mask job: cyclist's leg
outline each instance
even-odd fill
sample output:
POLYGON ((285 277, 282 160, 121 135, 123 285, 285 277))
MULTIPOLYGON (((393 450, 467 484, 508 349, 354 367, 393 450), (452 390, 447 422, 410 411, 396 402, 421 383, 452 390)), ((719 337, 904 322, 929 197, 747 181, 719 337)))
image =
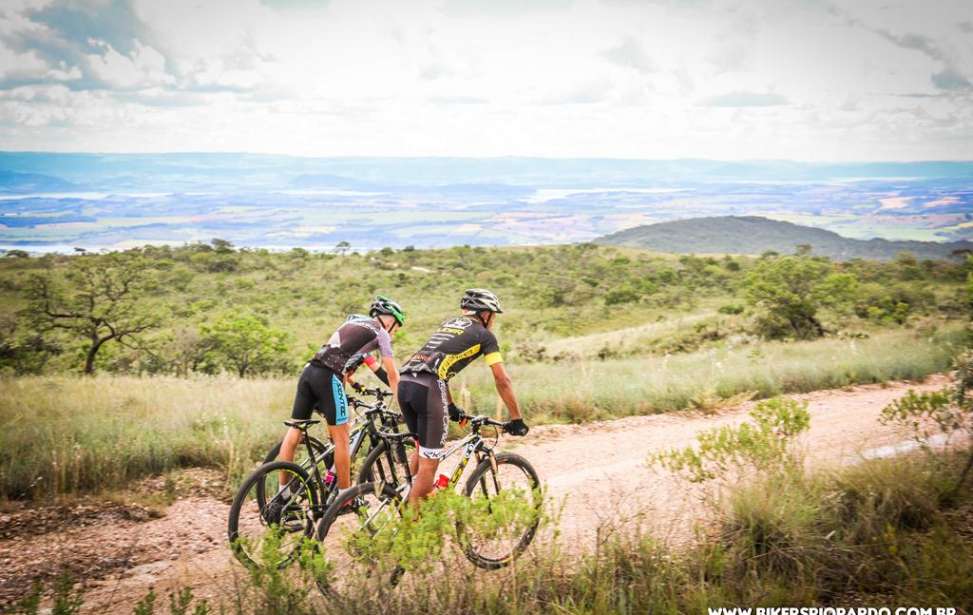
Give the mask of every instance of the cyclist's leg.
POLYGON ((334 446, 334 462, 339 488, 344 489, 349 487, 351 483, 350 476, 350 459, 349 436, 349 427, 347 423, 343 423, 345 424, 334 426, 329 425, 328 430, 334 446))
POLYGON ((334 373, 329 371, 327 379, 321 378, 315 385, 318 396, 320 409, 328 424, 329 434, 334 445, 334 462, 339 488, 344 489, 350 487, 350 460, 348 414, 347 402, 342 381, 334 373))
POLYGON ((418 432, 420 441, 417 453, 419 457, 417 470, 409 497, 410 502, 415 503, 427 496, 433 489, 437 469, 443 454, 448 427, 448 400, 446 384, 443 380, 434 380, 428 388, 424 406, 418 413, 418 432))
MULTIPOLYGON (((299 379, 294 401, 291 418, 298 420, 306 420, 310 418, 317 398, 306 376, 307 366, 306 366, 299 379)), ((301 431, 293 427, 288 429, 283 440, 277 460, 293 461, 296 449, 300 443, 302 436, 301 431)), ((290 479, 290 473, 281 472, 280 484, 286 484, 290 479)))
MULTIPOLYGON (((419 428, 418 423, 418 417, 415 406, 412 402, 413 396, 420 392, 422 387, 416 383, 409 381, 400 379, 396 396, 400 410, 402 414, 409 432, 414 433, 418 433, 419 428)), ((417 475, 419 459, 418 454, 419 444, 417 441, 415 446, 409 457, 409 472, 413 478, 417 475)))

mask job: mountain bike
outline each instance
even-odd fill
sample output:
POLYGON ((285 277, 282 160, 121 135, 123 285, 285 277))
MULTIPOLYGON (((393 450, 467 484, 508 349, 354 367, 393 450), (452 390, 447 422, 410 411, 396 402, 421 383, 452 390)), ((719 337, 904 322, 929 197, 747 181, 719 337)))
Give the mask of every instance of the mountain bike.
MULTIPOLYGON (((376 397, 376 403, 369 404, 357 397, 348 397, 348 405, 357 416, 350 435, 351 449, 351 456, 353 460, 359 450, 354 448, 356 436, 368 418, 367 411, 385 409, 384 413, 373 413, 373 416, 378 417, 383 427, 396 432, 401 415, 389 409, 384 401, 393 395, 391 391, 377 387, 370 389, 358 389, 362 395, 376 397)), ((309 451, 313 450, 324 472, 333 465, 333 445, 330 441, 326 442, 304 433, 304 449, 298 448, 293 461, 307 471, 310 471, 309 451)), ((270 463, 277 460, 284 439, 280 439, 266 454, 263 463, 270 463)), ((382 442, 376 436, 374 430, 369 430, 369 451, 382 442)), ((265 504, 262 494, 260 504, 265 504)))
MULTIPOLYGON (((311 436, 307 431, 321 420, 284 420, 285 425, 300 430, 305 453, 298 462, 272 461, 263 464, 242 483, 231 505, 228 522, 228 536, 235 555, 245 565, 255 565, 261 558, 259 554, 268 532, 272 531, 281 551, 288 554, 279 564, 285 566, 292 562, 302 541, 313 536, 315 525, 338 494, 337 480, 333 470, 333 445, 322 443, 311 436)), ((393 434, 398 430, 399 416, 385 405, 384 398, 392 394, 378 389, 364 391, 379 398, 370 404, 356 398, 349 398, 349 404, 358 414, 350 436, 349 455, 352 461, 361 453, 367 440, 369 452, 374 452, 384 445, 388 438, 379 434, 393 434)), ((359 475, 359 479, 373 476, 395 476, 394 466, 408 465, 407 445, 415 445, 407 438, 394 454, 383 457, 359 475)))
MULTIPOLYGON (((378 435, 378 424, 388 431, 397 432, 402 417, 399 413, 388 408, 384 401, 393 395, 389 390, 375 387, 371 389, 359 389, 362 395, 375 397, 377 402, 367 403, 358 397, 348 397, 348 405, 356 415, 350 435, 349 455, 352 463, 358 458, 367 437, 369 455, 364 462, 357 478, 357 482, 366 482, 372 479, 372 473, 377 471, 381 477, 390 472, 385 456, 375 453, 376 449, 383 446, 383 441, 378 435), (377 468, 369 460, 381 459, 377 468)), ((320 471, 325 475, 333 465, 333 443, 329 442, 325 443, 311 436, 305 431, 302 435, 302 442, 306 446, 297 448, 293 462, 300 466, 310 475, 311 454, 312 450, 320 471)), ((257 502, 262 510, 267 505, 266 490, 262 484, 255 485, 257 502)), ((265 455, 264 464, 274 462, 278 457, 283 440, 281 440, 265 455)), ((406 459, 405 455, 398 455, 396 463, 405 464, 406 459)), ((415 446, 410 442, 405 446, 415 446)), ((390 457, 388 463, 393 463, 390 457)))
MULTIPOLYGON (((540 521, 543 501, 538 475, 530 463, 518 454, 493 451, 505 424, 485 416, 469 417, 470 433, 444 451, 444 460, 462 451, 458 464, 448 478, 440 484, 439 488, 459 490, 460 494, 472 499, 472 504, 490 514, 492 501, 502 493, 509 492, 525 499, 530 509, 529 519, 512 536, 494 532, 482 532, 461 520, 456 522, 456 538, 467 559, 480 568, 494 570, 508 565, 527 548, 533 539, 540 521), (461 491, 458 485, 471 458, 476 460, 475 466, 461 491), (496 429, 494 437, 483 434, 488 429, 496 429)), ((316 537, 330 559, 346 559, 336 569, 346 571, 355 564, 355 545, 363 541, 387 539, 396 532, 400 520, 407 512, 405 507, 411 485, 411 475, 407 466, 402 477, 393 474, 386 480, 361 483, 340 493, 319 522, 316 537)), ((334 598, 341 596, 340 581, 322 577, 316 580, 321 592, 334 598)), ((387 445, 381 454, 392 455, 398 442, 404 442, 411 434, 383 434, 387 445)), ((396 583, 402 571, 398 569, 393 571, 391 581, 396 583)))

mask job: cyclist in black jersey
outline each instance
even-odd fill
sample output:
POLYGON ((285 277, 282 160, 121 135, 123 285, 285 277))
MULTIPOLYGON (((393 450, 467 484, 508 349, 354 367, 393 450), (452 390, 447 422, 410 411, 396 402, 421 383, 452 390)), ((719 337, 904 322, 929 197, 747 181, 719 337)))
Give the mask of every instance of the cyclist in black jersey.
POLYGON ((507 424, 506 431, 517 436, 526 435, 529 428, 523 421, 510 378, 504 367, 497 340, 491 329, 497 314, 502 313, 499 299, 492 292, 481 289, 468 289, 459 303, 463 315, 444 321, 423 347, 403 365, 398 390, 398 402, 410 431, 418 435, 418 447, 411 464, 415 476, 409 499, 414 503, 432 491, 435 474, 443 454, 449 419, 460 421, 466 416, 453 402, 448 385, 448 380, 481 355, 492 370, 498 393, 505 404, 512 420, 507 424))
MULTIPOLYGON (((370 307, 369 316, 353 315, 346 320, 304 367, 299 380, 292 411, 292 419, 305 420, 310 418, 313 410, 319 411, 326 419, 330 436, 335 446, 334 460, 339 488, 350 487, 349 434, 347 400, 343 389, 348 375, 362 363, 367 364, 378 377, 396 392, 399 378, 392 352, 391 335, 404 323, 405 315, 398 303, 379 295, 370 307), (377 349, 382 356, 382 367, 378 366, 369 353, 377 349)), ((300 443, 301 431, 290 427, 281 446, 279 459, 292 461, 296 447, 300 443)), ((288 479, 282 475, 282 483, 288 479)))

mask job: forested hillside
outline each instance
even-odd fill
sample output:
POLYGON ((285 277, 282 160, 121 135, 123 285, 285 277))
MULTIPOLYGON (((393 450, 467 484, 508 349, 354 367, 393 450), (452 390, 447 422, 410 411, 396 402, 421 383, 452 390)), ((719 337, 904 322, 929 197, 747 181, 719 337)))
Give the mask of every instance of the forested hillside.
POLYGON ((955 253, 973 250, 973 242, 965 241, 942 243, 927 241, 892 241, 884 239, 863 240, 847 238, 828 230, 755 216, 720 216, 693 218, 640 226, 617 232, 597 239, 596 243, 634 247, 664 252, 705 254, 720 253, 760 255, 768 251, 791 255, 799 245, 813 254, 839 260, 848 260, 856 258, 891 260, 902 252, 909 252, 920 258, 942 259, 955 258, 955 253))
POLYGON ((0 260, 0 326, 3 330, 0 364, 7 373, 102 371, 175 374, 228 372, 246 376, 268 373, 292 373, 349 313, 362 312, 376 293, 389 294, 404 305, 410 319, 395 342, 400 359, 415 349, 442 318, 454 312, 460 293, 471 285, 493 288, 508 308, 499 325, 500 337, 511 360, 520 362, 681 352, 734 339, 784 338, 811 339, 827 334, 853 334, 947 318, 961 309, 961 284, 968 269, 964 262, 920 261, 906 254, 891 263, 857 261, 840 263, 809 256, 721 257, 670 256, 629 249, 584 244, 552 247, 495 249, 463 247, 440 250, 388 249, 366 254, 312 253, 298 249, 283 253, 235 248, 226 241, 217 240, 178 247, 149 247, 116 253, 34 257, 14 253, 0 260), (611 331, 651 325, 642 333, 612 337, 611 331), (795 306, 787 293, 802 295, 795 306))

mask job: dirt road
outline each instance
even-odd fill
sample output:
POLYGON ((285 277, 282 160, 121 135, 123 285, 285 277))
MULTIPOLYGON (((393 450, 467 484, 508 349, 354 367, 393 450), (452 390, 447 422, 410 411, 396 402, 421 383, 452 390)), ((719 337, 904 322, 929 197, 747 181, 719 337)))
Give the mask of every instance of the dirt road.
MULTIPOLYGON (((75 576, 86 579, 86 609, 95 612, 130 612, 131 605, 152 587, 161 592, 178 585, 191 585, 199 595, 213 596, 243 569, 232 562, 225 540, 227 504, 211 496, 199 493, 176 501, 156 519, 142 508, 122 505, 83 511, 29 510, 0 515, 0 605, 25 591, 33 578, 67 567, 75 576)), ((525 440, 505 439, 502 447, 524 455, 535 465, 553 499, 561 505, 560 526, 567 542, 581 549, 593 543, 596 528, 603 522, 641 522, 662 537, 678 539, 689 531, 700 510, 698 494, 673 477, 645 466, 648 453, 688 445, 701 430, 743 422, 752 403, 711 415, 684 413, 635 417, 583 425, 536 427, 525 440)), ((866 456, 886 455, 909 437, 903 430, 878 424, 879 410, 911 388, 929 390, 943 386, 945 378, 938 375, 921 384, 891 383, 817 392, 793 397, 810 402, 811 428, 802 441, 810 463, 816 466, 854 462, 866 456)))

